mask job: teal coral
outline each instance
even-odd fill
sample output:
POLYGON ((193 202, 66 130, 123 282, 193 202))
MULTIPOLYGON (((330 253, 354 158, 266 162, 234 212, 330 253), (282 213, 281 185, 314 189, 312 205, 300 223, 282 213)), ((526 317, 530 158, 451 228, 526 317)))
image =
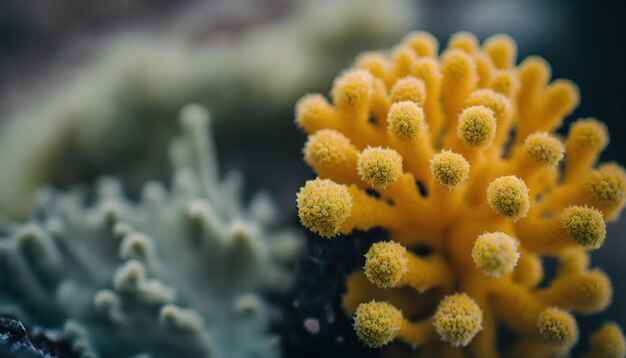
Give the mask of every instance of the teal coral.
POLYGON ((201 106, 189 105, 181 113, 184 135, 172 141, 171 154, 175 173, 171 189, 155 181, 145 184, 141 197, 137 202, 125 198, 119 181, 106 178, 100 181, 94 194, 78 189, 63 193, 46 188, 37 194, 35 213, 27 224, 5 224, 0 240, 0 313, 13 314, 28 323, 51 327, 62 327, 81 357, 143 356, 160 357, 183 356, 244 357, 276 357, 280 356, 278 338, 270 332, 270 324, 276 320, 276 313, 263 294, 267 292, 281 293, 289 288, 293 281, 289 266, 299 251, 301 241, 298 233, 278 226, 276 209, 266 194, 258 193, 246 208, 239 203, 241 178, 235 171, 220 181, 209 135, 207 113, 201 106))

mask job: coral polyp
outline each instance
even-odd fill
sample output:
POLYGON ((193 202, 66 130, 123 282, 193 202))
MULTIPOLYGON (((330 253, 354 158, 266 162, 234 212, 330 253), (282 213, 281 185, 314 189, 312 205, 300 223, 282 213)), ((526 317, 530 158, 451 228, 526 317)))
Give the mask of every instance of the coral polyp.
MULTIPOLYGON (((580 102, 578 87, 569 80, 557 79, 550 82, 551 70, 546 61, 534 55, 517 64, 516 43, 506 35, 491 36, 481 45, 475 36, 466 32, 454 35, 441 53, 435 37, 423 32, 411 33, 389 52, 369 52, 358 56, 353 67, 340 75, 333 85, 330 101, 320 94, 308 94, 296 104, 296 124, 309 135, 304 157, 318 175, 299 191, 297 203, 302 225, 326 238, 379 227, 388 230, 391 240, 373 244, 365 257, 364 269, 349 275, 342 305, 348 315, 355 314, 354 328, 361 341, 369 347, 382 347, 394 341, 403 341, 425 356, 463 356, 494 357, 502 355, 542 357, 568 354, 580 337, 575 315, 601 312, 613 300, 610 279, 599 269, 590 267, 589 252, 601 247, 606 237, 606 223, 617 220, 625 204, 626 173, 617 163, 597 164, 599 155, 608 143, 608 129, 598 120, 589 118, 573 121, 565 138, 556 132, 580 102), (503 322, 516 333, 516 340, 503 345, 498 336, 497 322, 503 322), (542 257, 555 258, 559 266, 555 277, 544 277, 542 257), (430 247, 428 255, 416 248, 430 247)), ((621 329, 612 322, 593 335, 589 356, 623 356, 624 338, 621 329)))

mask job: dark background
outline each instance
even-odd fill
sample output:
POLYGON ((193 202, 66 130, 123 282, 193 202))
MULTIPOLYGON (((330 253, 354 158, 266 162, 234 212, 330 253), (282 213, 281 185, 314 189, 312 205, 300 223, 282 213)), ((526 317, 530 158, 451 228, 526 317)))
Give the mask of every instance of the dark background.
MULTIPOLYGON (((518 61, 529 55, 541 55, 551 64, 554 78, 569 78, 580 87, 581 102, 575 113, 567 120, 566 124, 579 117, 595 117, 607 123, 612 140, 602 157, 602 161, 619 161, 623 166, 626 162, 626 123, 625 8, 622 1, 522 0, 465 1, 457 0, 417 1, 417 20, 414 28, 432 32, 444 46, 451 34, 460 31, 472 31, 482 40, 493 33, 509 33, 518 43, 518 61)), ((45 93, 38 85, 41 79, 58 69, 88 60, 90 49, 97 48, 100 39, 112 33, 133 29, 166 32, 181 25, 175 16, 192 6, 209 6, 215 14, 222 10, 218 1, 168 0, 58 0, 53 2, 37 0, 3 0, 0 4, 0 109, 10 107, 14 94, 45 93)), ((293 126, 293 108, 284 108, 271 127, 226 128, 218 133, 217 142, 222 164, 226 168, 241 167, 251 188, 267 187, 292 216, 295 211, 295 192, 312 174, 301 160, 301 149, 306 137, 293 126)), ((626 219, 609 226, 606 244, 594 254, 594 262, 608 273, 613 282, 615 301, 608 310, 598 315, 579 318, 583 338, 603 320, 615 320, 626 328, 626 270, 623 258, 626 254, 626 219)), ((196 32, 193 36, 210 36, 212 30, 218 28, 233 32, 286 15, 292 5, 289 1, 265 0, 254 2, 254 10, 243 16, 234 16, 228 13, 196 32)), ((328 94, 331 83, 327 87, 310 89, 328 94)), ((241 115, 255 115, 242 108, 241 115)))

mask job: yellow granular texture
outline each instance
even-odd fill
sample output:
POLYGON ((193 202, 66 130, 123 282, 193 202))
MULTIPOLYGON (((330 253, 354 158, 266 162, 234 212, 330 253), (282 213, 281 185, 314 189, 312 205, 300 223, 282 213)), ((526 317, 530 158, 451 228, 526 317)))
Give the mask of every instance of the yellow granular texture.
POLYGON ((372 301, 368 303, 363 303, 357 308, 353 326, 359 339, 368 346, 374 348, 380 347, 385 345, 392 341, 396 336, 402 322, 402 315, 400 311, 388 303, 372 301))
POLYGON ((413 102, 419 106, 423 106, 426 98, 426 89, 423 81, 413 76, 407 76, 397 81, 392 88, 390 92, 390 99, 393 103, 405 101, 409 101, 413 102))
POLYGON ((357 69, 355 70, 350 70, 336 80, 332 95, 334 103, 339 109, 350 110, 361 107, 369 102, 372 94, 372 75, 366 70, 357 69))
POLYGON ((342 134, 334 130, 323 129, 309 137, 304 150, 306 162, 310 165, 332 166, 337 165, 347 160, 347 153, 351 146, 350 140, 342 134))
POLYGON ((392 242, 380 242, 372 245, 366 255, 366 261, 364 269, 366 275, 369 280, 378 286, 383 288, 394 287, 407 271, 406 248, 398 243, 392 242))
POLYGON ((485 233, 477 237, 472 250, 472 257, 477 267, 483 270, 487 277, 495 278, 499 278, 512 271, 516 265, 520 255, 517 250, 518 244, 517 240, 504 233, 498 232, 492 233, 485 233))
POLYGON ((401 140, 417 143, 422 139, 422 132, 425 126, 423 110, 416 103, 409 101, 401 101, 393 104, 390 109, 387 120, 388 122, 388 130, 391 135, 401 140))
POLYGON ((606 226, 601 212, 596 209, 592 208, 577 206, 570 206, 564 210, 560 220, 561 226, 567 233, 570 238, 577 244, 589 249, 596 249, 603 245, 606 235, 606 226))
POLYGON ((530 206, 528 191, 524 181, 514 176, 505 176, 496 179, 490 183, 487 189, 487 199, 488 203, 495 213, 505 216, 508 220, 516 221, 526 216, 530 206))
POLYGON ((358 155, 357 163, 358 171, 364 181, 368 183, 373 187, 379 189, 383 189, 397 181, 402 172, 402 157, 394 150, 377 147, 366 149, 358 155))
POLYGON ((464 293, 447 296, 441 300, 434 316, 433 323, 442 340, 451 343, 453 347, 466 346, 472 339, 482 328, 482 311, 475 301, 464 293))
POLYGON ((465 142, 468 146, 476 148, 483 148, 491 145, 495 136, 496 130, 496 122, 492 110, 483 106, 473 106, 465 109, 459 117, 459 123, 457 129, 457 136, 465 142))
POLYGON ((534 161, 545 166, 551 166, 555 165, 560 161, 561 161, 564 155, 564 147, 560 140, 547 133, 542 132, 529 135, 524 142, 524 150, 529 157, 534 161))
POLYGON ((544 341, 549 344, 560 345, 565 345, 575 342, 578 338, 578 331, 575 319, 571 314, 557 308, 552 307, 546 309, 540 313, 537 321, 537 325, 539 329, 539 333, 544 341))
POLYGON ((626 181, 625 176, 601 170, 591 174, 588 183, 588 187, 593 199, 605 205, 612 205, 620 203, 624 200, 624 193, 626 190, 626 181))
POLYGON ((435 155, 431 161, 431 173, 437 184, 451 188, 455 188, 468 179, 470 167, 468 162, 464 159, 462 155, 448 151, 444 151, 435 155))
POLYGON ((337 235, 344 221, 351 215, 352 205, 350 193, 346 187, 335 183, 327 179, 308 180, 303 188, 302 187, 297 196, 298 213, 301 223, 312 231, 324 237, 332 237, 337 235))
POLYGON ((602 123, 594 119, 582 119, 573 123, 570 129, 568 144, 570 148, 580 151, 584 151, 590 149, 601 149, 605 147, 608 142, 608 133, 605 125, 602 123))

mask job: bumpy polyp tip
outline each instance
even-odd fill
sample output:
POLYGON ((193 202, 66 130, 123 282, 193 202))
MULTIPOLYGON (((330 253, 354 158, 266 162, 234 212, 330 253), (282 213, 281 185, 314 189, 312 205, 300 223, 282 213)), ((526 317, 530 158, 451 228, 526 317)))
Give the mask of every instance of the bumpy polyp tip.
POLYGON ((356 69, 354 70, 350 70, 339 77, 337 79, 334 84, 332 92, 333 101, 338 109, 350 112, 353 111, 366 108, 369 103, 371 97, 373 85, 372 84, 373 79, 371 74, 368 71, 360 69, 356 69))
POLYGON ((390 92, 390 98, 393 103, 404 101, 410 101, 416 103, 419 107, 423 106, 426 98, 426 89, 423 81, 413 76, 406 76, 395 83, 390 92))
POLYGON ((472 250, 472 257, 476 266, 481 269, 487 277, 494 278, 499 278, 512 271, 516 265, 520 255, 517 250, 518 245, 518 241, 504 233, 498 232, 492 233, 485 233, 477 237, 472 250))
POLYGON ((575 206, 571 206, 565 209, 560 219, 561 226, 565 231, 571 240, 583 247, 589 249, 596 249, 603 245, 606 234, 606 226, 601 212, 594 208, 575 206))
POLYGON ((314 179, 306 182, 305 186, 301 188, 297 196, 298 215, 302 224, 312 231, 324 237, 330 238, 337 235, 342 225, 351 216, 352 202, 352 198, 347 188, 328 179, 314 179))
POLYGON ((451 189, 457 187, 465 181, 468 177, 470 168, 469 164, 462 155, 448 151, 444 151, 436 155, 435 154, 431 160, 431 173, 437 184, 444 186, 446 186, 451 189))
POLYGON ((514 176, 504 176, 496 179, 490 183, 487 189, 487 200, 489 205, 495 213, 503 216, 512 221, 516 221, 526 216, 530 207, 530 203, 528 189, 524 181, 514 176))
POLYGON ((373 283, 382 288, 395 287, 407 271, 407 267, 406 248, 398 243, 392 242, 380 242, 372 245, 365 256, 366 257, 365 270, 366 277, 373 283))
POLYGON ((468 345, 476 334, 482 329, 482 323, 483 315, 481 309, 475 301, 465 293, 461 293, 445 297, 439 304, 434 317, 433 323, 438 333, 443 341, 451 343, 455 347, 463 347, 468 345))
POLYGON ((402 323, 403 317, 401 312, 389 303, 372 301, 368 303, 363 303, 357 308, 353 326, 359 339, 368 346, 374 348, 382 347, 392 341, 396 336, 402 323))
POLYGON ((383 189, 396 182, 402 173, 402 157, 394 150, 377 147, 375 148, 368 148, 359 153, 357 161, 358 171, 364 181, 378 189, 383 189))
POLYGON ((604 325, 598 332, 594 333, 590 340, 591 350, 590 357, 609 358, 623 358, 626 354, 626 342, 622 331, 619 325, 611 322, 604 325))
POLYGON ((600 152, 608 143, 608 131, 605 125, 601 122, 592 118, 587 119, 580 119, 573 123, 570 127, 568 138, 567 140, 568 150, 578 151, 579 152, 587 151, 600 152))
POLYGON ((457 128, 457 136, 466 144, 471 147, 478 148, 484 148, 491 145, 495 136, 496 130, 496 122, 492 110, 483 106, 473 106, 465 109, 459 117, 459 122, 457 128))
POLYGON ((543 166, 554 166, 563 158, 564 152, 564 147, 560 140, 548 133, 541 132, 543 133, 535 133, 530 135, 525 139, 523 147, 526 154, 533 161, 543 166))
POLYGON ((509 35, 500 34, 489 37, 485 42, 483 48, 492 60, 497 69, 506 69, 514 66, 517 54, 517 44, 509 35))
POLYGON ((314 167, 320 166, 329 167, 339 165, 347 161, 350 151, 357 151, 351 144, 349 139, 342 134, 334 130, 325 129, 317 132, 309 137, 304 149, 305 159, 308 164, 314 167))
POLYGON ((603 205, 609 206, 618 204, 623 202, 626 190, 626 176, 623 169, 616 165, 609 165, 611 164, 605 166, 598 171, 591 174, 588 181, 588 189, 594 200, 603 205))
POLYGON ((578 330, 576 322, 572 315, 564 311, 557 308, 552 307, 546 309, 540 313, 537 321, 537 325, 539 329, 539 333, 545 343, 563 346, 572 344, 578 340, 578 330))
POLYGON ((422 139, 425 126, 423 110, 415 102, 409 101, 403 101, 392 104, 388 114, 388 132, 394 137, 403 141, 409 141, 417 143, 422 139))
POLYGON ((470 95, 465 101, 465 106, 477 106, 482 105, 492 110, 496 119, 500 120, 509 116, 512 110, 510 102, 508 98, 502 94, 490 89, 482 89, 472 92, 470 95))

